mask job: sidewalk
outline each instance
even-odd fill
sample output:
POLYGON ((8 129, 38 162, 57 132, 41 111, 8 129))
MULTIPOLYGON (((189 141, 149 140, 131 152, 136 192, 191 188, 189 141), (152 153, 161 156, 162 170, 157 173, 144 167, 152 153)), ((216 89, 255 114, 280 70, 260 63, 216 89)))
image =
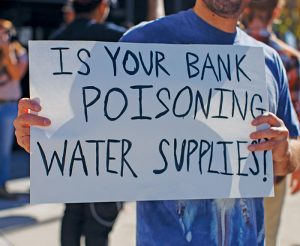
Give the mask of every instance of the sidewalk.
MULTIPOLYGON (((10 181, 7 187, 12 191, 25 194, 17 203, 9 203, 15 205, 8 208, 8 204, 4 205, 0 200, 0 246, 52 246, 59 246, 60 226, 60 222, 64 207, 62 204, 38 205, 28 205, 29 198, 28 196, 29 182, 29 178, 10 181)), ((278 246, 300 246, 300 235, 299 231, 300 225, 300 194, 293 196, 288 195, 286 200, 282 218, 282 222, 279 235, 278 246)), ((127 246, 135 245, 135 222, 136 218, 135 211, 135 203, 127 203, 121 213, 110 236, 110 246, 118 246, 122 245, 127 246)))
MULTIPOLYGON (((60 222, 63 212, 64 206, 61 204, 39 205, 28 205, 28 204, 18 208, 7 209, 0 211, 0 246, 41 246, 39 245, 48 246, 59 246, 60 226, 60 222)), ((110 246, 118 246, 122 245, 126 246, 135 245, 135 203, 126 203, 110 236, 110 246)), ((8 186, 11 191, 23 191, 24 187, 28 187, 29 183, 29 179, 22 179, 15 181, 9 182, 8 186)))
MULTIPOLYGON (((14 201, 8 201, 0 200, 0 246, 33 246, 37 245, 50 246, 59 246, 60 227, 60 223, 64 208, 64 205, 60 204, 36 205, 29 205, 29 190, 30 184, 28 176, 29 176, 29 157, 24 151, 15 151, 13 157, 11 168, 11 177, 13 180, 8 182, 7 186, 11 192, 19 194, 18 200, 14 201)), ((110 245, 120 246, 121 245, 135 245, 135 203, 127 203, 124 207, 110 236, 110 245)))
MULTIPOLYGON (((7 228, 4 230, 0 230, 0 246, 26 246, 28 245, 33 246, 37 245, 50 246, 59 246, 59 239, 60 221, 63 210, 63 205, 57 204, 52 205, 28 205, 21 208, 15 208, 0 212, 0 224, 3 217, 5 218, 16 216, 25 218, 32 218, 27 223, 19 224, 18 226, 7 228)), ((282 223, 279 236, 279 246, 300 246, 300 235, 299 231, 300 223, 300 194, 296 196, 289 196, 287 197, 284 209, 282 223)), ((128 246, 135 245, 135 203, 127 203, 120 215, 113 231, 110 236, 110 246, 116 246, 123 245, 128 246)), ((14 189, 19 186, 23 186, 28 184, 29 180, 21 180, 12 182, 10 185, 14 189)))

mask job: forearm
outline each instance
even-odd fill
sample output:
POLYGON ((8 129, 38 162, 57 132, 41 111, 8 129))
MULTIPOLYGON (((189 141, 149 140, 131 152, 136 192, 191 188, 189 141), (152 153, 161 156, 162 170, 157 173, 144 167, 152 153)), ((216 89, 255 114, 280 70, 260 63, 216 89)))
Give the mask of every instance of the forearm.
POLYGON ((10 58, 6 58, 5 62, 4 64, 8 73, 12 79, 13 80, 20 80, 21 78, 21 73, 18 67, 17 63, 13 62, 10 58))

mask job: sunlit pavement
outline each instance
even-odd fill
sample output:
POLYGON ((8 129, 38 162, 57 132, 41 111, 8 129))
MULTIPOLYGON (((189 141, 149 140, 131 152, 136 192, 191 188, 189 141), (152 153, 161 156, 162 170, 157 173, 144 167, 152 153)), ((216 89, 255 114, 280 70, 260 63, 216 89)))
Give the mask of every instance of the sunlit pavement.
MULTIPOLYGON (((0 246, 41 246, 39 245, 48 246, 54 246, 59 245, 60 227, 60 223, 64 208, 62 204, 30 205, 28 204, 15 208, 0 210, 0 246)), ((135 245, 135 203, 127 203, 118 218, 113 231, 110 236, 110 245, 120 246, 135 245)), ((30 184, 28 179, 24 179, 8 183, 11 191, 22 191, 22 187, 26 187, 30 184)))
MULTIPOLYGON (((60 228, 60 222, 64 207, 62 204, 28 205, 29 178, 10 181, 8 186, 11 191, 23 194, 23 197, 16 203, 10 203, 14 206, 10 207, 0 202, 0 246, 41 246, 59 246, 60 228)), ((293 196, 288 195, 285 203, 280 230, 278 246, 300 246, 300 194, 293 196)), ((110 236, 110 246, 128 246, 135 245, 135 203, 127 203, 120 214, 113 230, 110 236)))

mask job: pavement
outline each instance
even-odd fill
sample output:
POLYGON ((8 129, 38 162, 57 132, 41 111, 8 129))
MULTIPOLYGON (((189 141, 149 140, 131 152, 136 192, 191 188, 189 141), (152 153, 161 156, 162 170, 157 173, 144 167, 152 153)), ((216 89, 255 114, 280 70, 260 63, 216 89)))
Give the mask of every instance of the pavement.
MULTIPOLYGON (((19 165, 11 168, 16 171, 13 178, 18 178, 8 182, 8 189, 13 192, 22 194, 17 201, 11 202, 0 200, 0 246, 41 246, 59 246, 60 223, 64 208, 62 204, 29 205, 29 192, 30 182, 28 177, 29 171, 28 157, 25 153, 17 151, 14 156, 14 165, 19 165)), ((278 246, 300 246, 300 194, 294 196, 288 195, 285 202, 280 230, 278 237, 278 246)), ((126 203, 117 220, 113 230, 110 236, 110 246, 131 246, 135 245, 136 224, 135 203, 126 203)), ((84 245, 83 239, 81 244, 84 245)))
MULTIPOLYGON (((0 210, 0 246, 59 246, 60 226, 61 219, 65 205, 59 204, 55 204, 33 205, 25 204, 19 207, 16 207, 0 210)), ((119 216, 112 232, 110 235, 110 246, 118 246, 122 245, 127 246, 135 245, 135 222, 136 218, 135 211, 135 203, 126 203, 119 216)), ((8 182, 8 187, 10 191, 19 193, 28 190, 29 183, 29 179, 25 178, 8 182)), ((82 240, 82 245, 84 245, 84 240, 82 240)))

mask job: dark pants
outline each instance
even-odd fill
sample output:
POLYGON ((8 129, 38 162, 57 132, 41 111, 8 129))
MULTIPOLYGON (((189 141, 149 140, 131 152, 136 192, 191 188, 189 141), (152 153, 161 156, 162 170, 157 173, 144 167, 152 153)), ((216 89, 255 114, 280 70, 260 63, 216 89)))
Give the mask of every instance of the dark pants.
POLYGON ((112 227, 121 207, 121 203, 116 203, 97 203, 75 204, 66 204, 65 212, 62 220, 61 235, 61 246, 80 246, 80 239, 82 235, 86 237, 85 238, 86 246, 108 246, 108 237, 109 233, 112 229, 112 227))

